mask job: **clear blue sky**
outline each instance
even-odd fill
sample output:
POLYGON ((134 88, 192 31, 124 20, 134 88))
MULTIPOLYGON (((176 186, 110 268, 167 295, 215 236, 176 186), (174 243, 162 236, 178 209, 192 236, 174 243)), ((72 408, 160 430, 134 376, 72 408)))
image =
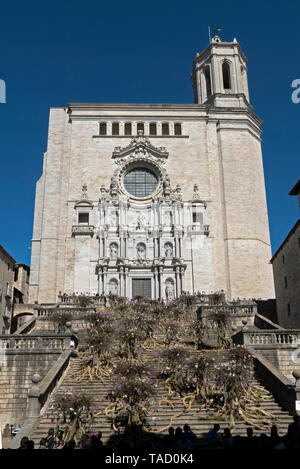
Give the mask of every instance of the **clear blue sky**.
POLYGON ((69 102, 142 102, 193 103, 193 96, 190 78, 194 56, 208 45, 208 25, 222 27, 221 36, 223 40, 231 40, 236 37, 248 59, 250 99, 256 113, 263 121, 263 154, 273 254, 299 217, 296 198, 287 195, 300 176, 299 151, 299 128, 300 106, 291 102, 291 81, 300 77, 299 54, 300 4, 295 2, 237 1, 150 0, 146 2, 133 0, 38 1, 2 1, 0 15, 0 78, 5 80, 7 87, 7 104, 0 104, 1 208, 0 242, 18 262, 30 263, 30 247, 32 232, 35 184, 41 173, 43 153, 46 149, 49 106, 65 106, 69 102))

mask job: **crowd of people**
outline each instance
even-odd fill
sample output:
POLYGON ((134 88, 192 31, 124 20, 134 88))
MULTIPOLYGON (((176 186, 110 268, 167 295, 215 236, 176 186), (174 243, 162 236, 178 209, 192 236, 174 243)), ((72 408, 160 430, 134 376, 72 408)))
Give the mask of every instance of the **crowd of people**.
MULTIPOLYGON (((297 414, 289 425, 287 433, 283 436, 279 436, 276 424, 271 427, 270 434, 262 433, 259 436, 255 435, 252 427, 247 427, 247 436, 236 435, 232 435, 230 429, 226 428, 220 433, 220 424, 215 424, 205 438, 197 436, 191 429, 189 425, 185 424, 182 429, 181 427, 169 427, 168 435, 163 436, 159 442, 158 448, 161 453, 168 453, 173 454, 178 453, 191 454, 203 449, 243 450, 247 451, 266 450, 300 450, 300 418, 297 414)), ((130 451, 138 451, 148 450, 147 441, 144 440, 145 447, 139 442, 137 447, 133 447, 126 439, 126 434, 112 450, 111 445, 105 446, 102 441, 102 433, 83 434, 80 441, 79 448, 73 439, 63 444, 60 436, 55 435, 54 429, 50 428, 47 435, 41 439, 37 449, 60 449, 65 450, 86 449, 101 450, 106 453, 112 451, 130 454, 130 451)), ((19 449, 27 449, 31 450, 35 449, 34 441, 23 436, 19 449)), ((149 441, 150 443, 151 434, 149 434, 149 441)))

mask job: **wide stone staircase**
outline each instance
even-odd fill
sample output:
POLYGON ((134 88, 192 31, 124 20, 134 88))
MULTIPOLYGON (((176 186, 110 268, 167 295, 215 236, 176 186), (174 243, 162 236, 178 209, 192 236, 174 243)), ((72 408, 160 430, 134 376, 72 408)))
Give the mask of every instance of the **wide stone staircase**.
MULTIPOLYGON (((103 383, 99 380, 91 382, 87 378, 78 383, 74 379, 74 375, 82 365, 82 358, 72 358, 70 363, 61 381, 52 394, 50 399, 44 408, 38 425, 32 437, 37 445, 40 439, 47 435, 48 428, 55 426, 55 421, 51 423, 52 412, 51 408, 52 404, 51 400, 56 396, 64 394, 68 390, 72 390, 73 394, 84 393, 92 398, 93 407, 99 407, 101 415, 95 418, 93 429, 94 432, 102 431, 104 444, 108 442, 115 433, 112 428, 111 421, 103 412, 110 403, 106 396, 112 389, 112 380, 108 379, 103 383)), ((165 400, 153 407, 152 414, 148 417, 149 431, 156 432, 169 424, 171 416, 183 412, 171 424, 175 427, 188 423, 196 435, 203 439, 215 423, 219 423, 222 430, 228 426, 228 422, 217 420, 212 417, 205 419, 199 417, 199 410, 195 404, 189 412, 185 412, 185 407, 180 396, 171 397, 171 405, 165 400)), ((292 417, 277 404, 272 394, 266 391, 260 408, 272 413, 280 435, 285 434, 292 417)), ((159 357, 159 349, 155 348, 151 350, 140 350, 139 358, 148 363, 154 375, 159 376, 164 365, 159 357)), ((228 352, 219 350, 208 350, 204 352, 214 359, 214 364, 228 361, 228 352)), ((163 384, 163 380, 158 380, 156 402, 167 398, 167 392, 163 384)), ((236 421, 232 434, 246 435, 247 424, 243 421, 236 421)), ((263 430, 253 427, 254 433, 259 435, 263 430)), ((254 376, 253 383, 261 385, 254 376)), ((191 348, 193 354, 198 352, 191 348)), ((168 434, 166 430, 161 434, 168 434)), ((210 373, 214 372, 211 368, 210 373)))

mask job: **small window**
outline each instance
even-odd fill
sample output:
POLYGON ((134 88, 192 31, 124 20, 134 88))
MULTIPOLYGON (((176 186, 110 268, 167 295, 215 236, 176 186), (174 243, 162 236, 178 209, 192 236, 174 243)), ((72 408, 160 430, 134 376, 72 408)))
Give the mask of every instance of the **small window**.
POLYGON ((119 135, 119 123, 113 123, 112 126, 112 135, 117 136, 115 135, 119 135))
POLYGON ((292 315, 291 314, 291 310, 289 302, 287 305, 288 316, 292 315))
POLYGON ((138 123, 137 126, 137 132, 142 131, 144 134, 144 123, 138 123))
POLYGON ((288 283, 286 275, 284 278, 285 288, 288 288, 288 283))
POLYGON ((228 90, 231 89, 230 71, 230 66, 228 62, 223 62, 222 66, 223 80, 223 85, 225 90, 228 89, 228 90))
POLYGON ((130 135, 128 136, 132 135, 132 124, 130 123, 125 123, 125 135, 130 135))
POLYGON ((300 237, 298 237, 298 247, 300 247, 300 237))
POLYGON ((162 135, 169 135, 169 124, 167 123, 163 123, 162 126, 162 135))
POLYGON ((202 224, 203 222, 203 216, 198 207, 194 206, 192 208, 192 217, 193 223, 198 223, 202 224))
POLYGON ((181 124, 179 123, 175 123, 174 128, 174 134, 177 135, 182 135, 182 131, 181 124))
POLYGON ((78 218, 78 223, 81 224, 89 224, 89 214, 87 213, 79 213, 78 218))
POLYGON ((150 123, 149 129, 150 131, 150 135, 157 135, 157 127, 156 123, 150 123))
POLYGON ((206 66, 204 72, 206 85, 206 89, 207 97, 210 97, 212 93, 211 92, 211 78, 210 67, 208 66, 206 66))
POLYGON ((286 256, 282 255, 282 264, 286 263, 285 262, 285 257, 286 256))
POLYGON ((101 123, 100 124, 100 135, 107 135, 107 123, 103 122, 101 123))

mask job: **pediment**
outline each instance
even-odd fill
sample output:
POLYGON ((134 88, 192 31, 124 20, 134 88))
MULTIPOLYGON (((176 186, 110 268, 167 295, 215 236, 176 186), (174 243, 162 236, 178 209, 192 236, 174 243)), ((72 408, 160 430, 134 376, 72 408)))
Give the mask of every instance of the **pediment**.
POLYGON ((76 202, 74 206, 74 208, 80 208, 89 207, 93 207, 93 203, 90 201, 86 199, 82 199, 77 201, 76 202))
POLYGON ((165 147, 156 147, 152 145, 148 137, 145 137, 141 134, 136 137, 133 137, 129 145, 123 148, 121 147, 115 147, 114 152, 113 150, 112 157, 115 159, 123 158, 128 156, 132 156, 133 158, 140 157, 155 157, 159 159, 168 159, 168 153, 165 147))

